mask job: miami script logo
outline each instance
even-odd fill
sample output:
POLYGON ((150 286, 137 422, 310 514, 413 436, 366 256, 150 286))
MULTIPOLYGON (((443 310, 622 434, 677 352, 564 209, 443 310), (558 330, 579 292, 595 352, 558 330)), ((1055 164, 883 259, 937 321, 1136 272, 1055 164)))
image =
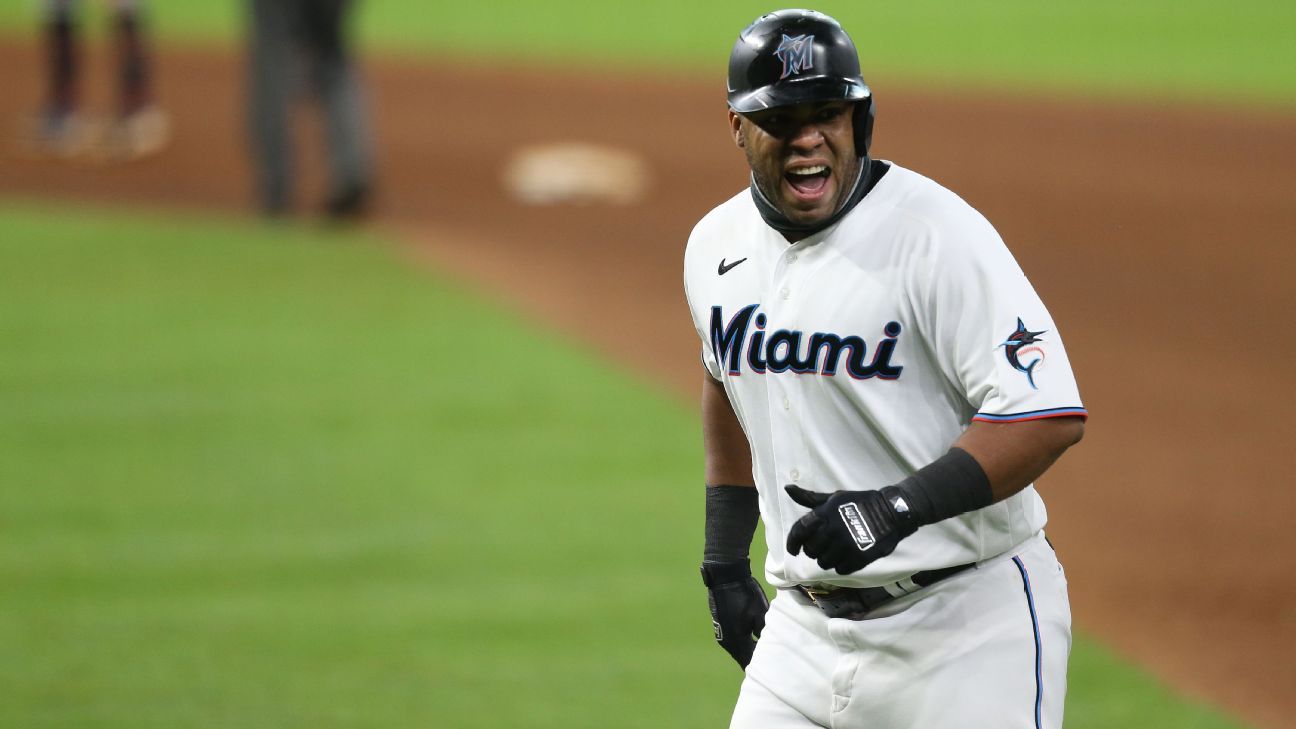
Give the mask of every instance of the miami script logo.
POLYGON ((856 335, 843 336, 830 332, 806 332, 801 330, 783 329, 767 332, 768 319, 756 303, 736 311, 726 325, 722 306, 712 306, 710 326, 711 345, 718 361, 733 376, 740 375, 744 361, 749 372, 757 374, 789 372, 833 376, 843 369, 850 377, 858 380, 871 379, 894 380, 900 377, 904 366, 891 362, 903 327, 896 321, 887 322, 882 328, 883 336, 871 350, 863 337, 856 335))

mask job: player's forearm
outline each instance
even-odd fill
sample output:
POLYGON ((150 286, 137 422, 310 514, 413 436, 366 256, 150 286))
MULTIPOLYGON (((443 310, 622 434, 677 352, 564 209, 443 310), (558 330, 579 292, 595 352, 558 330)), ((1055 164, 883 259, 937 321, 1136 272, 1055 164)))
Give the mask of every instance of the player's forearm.
POLYGON ((706 491, 705 534, 703 562, 710 563, 741 562, 746 564, 759 517, 759 508, 756 490, 752 487, 727 485, 708 485, 706 491))
POLYGON ((900 482, 882 490, 883 498, 901 518, 919 526, 934 523, 993 504, 1017 493, 1043 473, 1068 447, 1079 440, 1083 432, 1083 421, 1077 418, 1006 424, 974 423, 947 453, 900 482))
POLYGON ((752 475, 752 464, 749 444, 721 383, 704 373, 702 400, 703 439, 705 458, 706 506, 704 562, 746 562, 751 541, 759 518, 758 499, 752 475))
POLYGON ((710 485, 754 486, 751 452, 749 442, 734 411, 722 384, 704 372, 701 403, 705 465, 704 476, 705 482, 710 485))
POLYGON ((974 422, 954 445, 970 454, 982 468, 988 478, 995 503, 1017 493, 1040 477, 1069 447, 1079 442, 1083 436, 1085 420, 1076 416, 1015 423, 996 423, 974 422))

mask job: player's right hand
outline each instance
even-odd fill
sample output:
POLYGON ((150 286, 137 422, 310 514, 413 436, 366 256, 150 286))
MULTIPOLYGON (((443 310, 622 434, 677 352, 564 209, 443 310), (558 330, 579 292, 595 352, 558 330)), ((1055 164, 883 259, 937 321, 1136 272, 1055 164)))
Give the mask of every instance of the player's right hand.
POLYGON ((786 548, 793 555, 803 552, 822 568, 845 575, 862 569, 874 561, 892 553, 900 541, 916 532, 918 525, 902 495, 892 486, 879 491, 838 491, 831 494, 811 492, 796 485, 786 485, 784 489, 794 502, 811 509, 789 529, 786 548))
POLYGON ((716 640, 744 670, 750 662, 758 639, 763 629, 769 603, 761 586, 751 574, 749 562, 744 560, 739 562, 703 562, 701 570, 704 584, 708 587, 708 599, 716 640))

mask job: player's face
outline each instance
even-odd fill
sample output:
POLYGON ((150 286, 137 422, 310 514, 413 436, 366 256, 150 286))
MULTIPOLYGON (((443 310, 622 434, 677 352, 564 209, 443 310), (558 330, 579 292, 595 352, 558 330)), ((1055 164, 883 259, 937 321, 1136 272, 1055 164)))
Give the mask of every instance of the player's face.
POLYGON ((814 224, 833 214, 848 195, 859 168, 854 142, 853 102, 831 101, 776 108, 744 115, 729 113, 731 128, 736 144, 745 151, 748 163, 761 190, 790 221, 800 224, 814 224))

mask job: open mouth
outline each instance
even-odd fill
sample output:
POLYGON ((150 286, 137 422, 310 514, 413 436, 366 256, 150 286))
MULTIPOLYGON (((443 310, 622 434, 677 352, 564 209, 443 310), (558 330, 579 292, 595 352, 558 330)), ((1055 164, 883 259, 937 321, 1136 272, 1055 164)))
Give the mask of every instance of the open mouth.
POLYGON ((802 198, 815 198, 823 193, 831 173, 830 168, 824 165, 816 165, 816 166, 791 169, 783 176, 789 186, 802 198))

